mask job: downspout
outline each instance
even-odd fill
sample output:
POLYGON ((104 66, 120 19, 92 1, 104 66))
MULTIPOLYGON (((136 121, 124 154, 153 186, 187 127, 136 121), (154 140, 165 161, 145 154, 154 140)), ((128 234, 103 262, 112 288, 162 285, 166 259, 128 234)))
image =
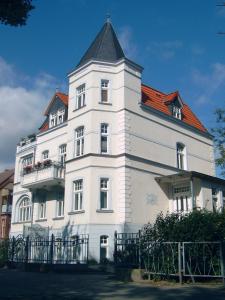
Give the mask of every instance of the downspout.
POLYGON ((190 182, 191 193, 192 201, 192 209, 193 211, 196 207, 195 203, 194 190, 193 178, 191 175, 190 182))

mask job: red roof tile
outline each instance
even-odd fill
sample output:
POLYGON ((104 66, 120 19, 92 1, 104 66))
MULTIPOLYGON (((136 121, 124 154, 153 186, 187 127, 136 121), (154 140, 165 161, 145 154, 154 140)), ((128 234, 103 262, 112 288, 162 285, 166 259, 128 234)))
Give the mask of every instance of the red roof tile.
MULTIPOLYGON (((150 87, 143 84, 142 85, 142 101, 145 105, 171 116, 171 113, 168 106, 168 102, 170 102, 174 100, 178 95, 179 97, 179 93, 178 91, 168 94, 163 93, 150 87)), ((199 130, 204 132, 208 132, 207 130, 200 121, 186 104, 182 101, 182 121, 187 124, 199 130)))
POLYGON ((68 95, 65 94, 60 92, 56 92, 52 98, 46 110, 45 111, 44 115, 47 115, 50 108, 53 102, 55 101, 56 97, 58 97, 67 107, 68 105, 68 95))

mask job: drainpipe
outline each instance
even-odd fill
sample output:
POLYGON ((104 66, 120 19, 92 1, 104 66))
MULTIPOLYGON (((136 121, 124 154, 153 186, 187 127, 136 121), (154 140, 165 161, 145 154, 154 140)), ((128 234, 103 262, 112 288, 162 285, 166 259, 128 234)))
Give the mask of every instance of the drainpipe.
POLYGON ((191 175, 191 177, 190 180, 191 178, 190 183, 191 190, 192 202, 192 209, 193 211, 196 205, 195 204, 194 189, 193 178, 191 175))

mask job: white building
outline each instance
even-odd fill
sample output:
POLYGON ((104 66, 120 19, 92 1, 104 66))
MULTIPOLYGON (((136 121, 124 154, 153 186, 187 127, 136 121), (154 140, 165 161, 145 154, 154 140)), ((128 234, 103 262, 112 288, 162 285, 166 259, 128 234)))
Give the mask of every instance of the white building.
POLYGON ((142 84, 141 77, 143 68, 134 62, 126 58, 114 32, 111 23, 107 21, 76 67, 69 75, 69 96, 58 92, 52 98, 45 112, 45 120, 37 133, 22 140, 17 147, 16 160, 11 235, 25 234, 31 228, 36 228, 38 223, 40 228, 49 228, 48 232, 60 237, 71 236, 84 233, 89 234, 90 256, 96 259, 101 255, 112 259, 114 232, 135 232, 148 222, 153 221, 159 212, 190 211, 195 207, 219 210, 225 205, 225 181, 215 177, 214 151, 212 137, 183 100, 178 92, 166 94, 142 84))

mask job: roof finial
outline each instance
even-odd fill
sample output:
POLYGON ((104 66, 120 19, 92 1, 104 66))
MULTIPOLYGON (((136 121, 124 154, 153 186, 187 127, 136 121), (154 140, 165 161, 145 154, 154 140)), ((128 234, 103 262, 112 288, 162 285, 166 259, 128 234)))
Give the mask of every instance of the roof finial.
POLYGON ((106 15, 106 23, 111 23, 111 16, 108 12, 106 15))

